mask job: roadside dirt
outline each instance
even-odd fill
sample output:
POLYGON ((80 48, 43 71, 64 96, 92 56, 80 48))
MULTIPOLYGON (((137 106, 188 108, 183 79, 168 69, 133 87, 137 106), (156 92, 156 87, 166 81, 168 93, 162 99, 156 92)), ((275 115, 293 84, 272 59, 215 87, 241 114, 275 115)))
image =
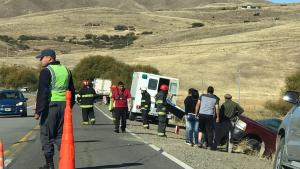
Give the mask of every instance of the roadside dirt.
MULTIPOLYGON (((157 124, 151 124, 149 130, 143 128, 141 122, 137 121, 131 121, 127 120, 127 128, 148 142, 155 145, 160 148, 164 151, 174 156, 185 163, 192 167, 196 169, 259 169, 272 169, 272 160, 261 158, 240 153, 228 153, 223 151, 225 150, 211 151, 206 149, 202 149, 197 147, 192 147, 185 144, 185 130, 181 129, 178 135, 174 133, 174 127, 172 126, 167 127, 167 138, 161 138, 157 136, 157 124)), ((101 109, 108 112, 106 106, 101 106, 101 109)))

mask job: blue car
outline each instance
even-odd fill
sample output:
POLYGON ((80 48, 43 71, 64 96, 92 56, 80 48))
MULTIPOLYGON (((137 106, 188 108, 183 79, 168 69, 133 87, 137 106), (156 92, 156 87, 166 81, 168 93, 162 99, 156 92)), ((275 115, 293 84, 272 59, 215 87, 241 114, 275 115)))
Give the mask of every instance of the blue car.
POLYGON ((14 90, 0 90, 0 116, 7 115, 19 115, 23 117, 26 117, 27 115, 27 103, 26 103, 28 99, 24 97, 24 96, 21 92, 14 90))

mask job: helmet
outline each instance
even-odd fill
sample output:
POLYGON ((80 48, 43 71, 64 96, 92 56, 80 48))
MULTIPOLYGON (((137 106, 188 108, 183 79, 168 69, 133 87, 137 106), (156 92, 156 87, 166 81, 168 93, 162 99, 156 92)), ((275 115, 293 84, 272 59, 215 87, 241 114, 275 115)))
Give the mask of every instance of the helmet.
POLYGON ((166 85, 164 84, 160 86, 160 90, 164 91, 168 91, 168 88, 170 88, 166 85))
POLYGON ((143 86, 140 88, 140 90, 145 91, 147 90, 147 87, 143 86))
POLYGON ((84 86, 88 86, 89 85, 89 81, 87 80, 83 80, 83 84, 84 86))
POLYGON ((112 85, 111 88, 112 89, 116 89, 118 87, 116 85, 112 85))

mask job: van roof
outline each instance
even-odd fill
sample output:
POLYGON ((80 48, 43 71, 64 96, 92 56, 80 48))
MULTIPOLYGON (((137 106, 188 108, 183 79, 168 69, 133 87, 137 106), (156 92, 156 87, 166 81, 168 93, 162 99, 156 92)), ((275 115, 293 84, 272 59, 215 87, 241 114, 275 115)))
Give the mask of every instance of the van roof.
POLYGON ((159 75, 150 73, 142 72, 135 72, 132 74, 145 74, 154 76, 158 76, 163 78, 170 79, 178 80, 179 82, 179 79, 172 77, 159 75))

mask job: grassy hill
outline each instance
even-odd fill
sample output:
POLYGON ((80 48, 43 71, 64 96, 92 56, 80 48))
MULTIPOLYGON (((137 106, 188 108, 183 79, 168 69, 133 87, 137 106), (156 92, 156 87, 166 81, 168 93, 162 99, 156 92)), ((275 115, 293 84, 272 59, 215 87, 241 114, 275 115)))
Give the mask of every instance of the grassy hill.
MULTIPOLYGON (((209 0, 149 0, 50 0, 52 1, 46 0, 0 0, 0 17, 8 17, 15 16, 43 11, 48 11, 64 9, 69 9, 87 7, 105 7, 119 9, 129 11, 141 11, 166 10, 188 8, 195 7, 213 3, 215 1, 209 0)), ((218 2, 229 3, 242 3, 246 1, 241 0, 222 0, 218 2)), ((267 3, 267 1, 261 0, 252 0, 249 2, 263 3, 267 3)))
POLYGON ((196 87, 203 93, 209 85, 213 85, 218 96, 222 97, 225 93, 231 93, 236 101, 238 97, 238 77, 240 77, 240 92, 241 104, 246 108, 247 112, 263 112, 264 101, 278 99, 285 77, 300 68, 299 54, 300 50, 300 16, 296 14, 300 12, 300 4, 295 4, 286 6, 266 4, 260 10, 246 10, 239 8, 230 8, 234 2, 221 4, 197 5, 197 1, 192 1, 195 6, 184 6, 186 1, 182 2, 182 8, 178 9, 167 3, 172 1, 159 1, 173 10, 167 10, 151 11, 159 8, 148 1, 131 1, 126 4, 119 3, 122 7, 115 8, 101 7, 91 7, 40 12, 14 17, 0 19, 0 34, 10 36, 16 39, 21 35, 46 36, 50 39, 38 41, 34 40, 23 42, 31 48, 27 50, 17 50, 6 43, 0 42, 0 60, 6 64, 21 64, 37 66, 39 62, 33 58, 41 48, 51 47, 58 51, 58 58, 64 63, 72 68, 83 58, 92 55, 107 55, 130 64, 149 64, 159 69, 162 74, 176 77, 180 79, 180 101, 186 96, 188 87, 196 87), (131 46, 121 49, 97 49, 82 45, 68 43, 68 40, 76 36, 78 40, 84 38, 86 34, 106 35, 124 35, 130 32, 134 33, 139 37, 131 46), (119 24, 133 26, 136 30, 116 31, 113 27, 119 24), (129 9, 133 2, 142 10, 134 11, 129 9), (192 28, 192 24, 197 22, 204 23, 204 27, 192 28), (62 42, 51 40, 59 36, 65 36, 66 40, 62 42), (5 59, 7 45, 11 57, 5 59), (99 26, 86 26, 87 23, 97 23, 99 26), (146 31, 153 32, 149 35, 142 35, 146 31), (128 7, 126 11, 124 5, 128 7))

